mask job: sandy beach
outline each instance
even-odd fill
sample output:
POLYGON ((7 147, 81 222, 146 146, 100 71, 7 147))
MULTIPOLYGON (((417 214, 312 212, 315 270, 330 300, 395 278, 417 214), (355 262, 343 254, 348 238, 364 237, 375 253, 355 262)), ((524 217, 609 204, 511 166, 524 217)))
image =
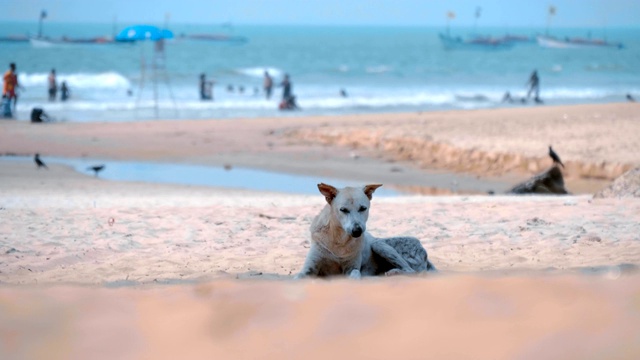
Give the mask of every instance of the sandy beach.
POLYGON ((368 229, 375 236, 409 235, 419 237, 439 271, 435 274, 354 280, 341 279, 292 281, 309 248, 309 224, 324 204, 324 197, 215 187, 108 181, 54 163, 39 171, 31 161, 14 161, 0 156, 0 352, 3 358, 278 358, 469 358, 487 359, 520 358, 637 358, 640 354, 640 202, 636 199, 594 199, 592 195, 626 170, 640 165, 640 109, 636 103, 395 114, 219 120, 173 120, 125 123, 52 123, 0 122, 0 154, 87 158, 243 167, 305 175, 327 176, 365 183, 384 183, 386 188, 411 189, 410 196, 373 198, 368 229), (573 196, 485 196, 487 185, 499 193, 552 164, 546 153, 550 143, 566 163, 565 181, 573 196))

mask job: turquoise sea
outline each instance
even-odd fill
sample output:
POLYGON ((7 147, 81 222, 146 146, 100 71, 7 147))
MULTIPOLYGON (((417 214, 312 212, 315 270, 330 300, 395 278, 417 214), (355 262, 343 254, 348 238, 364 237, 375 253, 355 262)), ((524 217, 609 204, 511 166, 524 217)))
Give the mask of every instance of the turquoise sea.
MULTIPOLYGON (((546 104, 598 103, 624 101, 627 93, 640 97, 640 29, 551 29, 552 35, 562 38, 566 36, 602 38, 625 44, 625 49, 543 49, 534 43, 519 44, 508 50, 481 51, 475 50, 445 50, 437 35, 445 29, 430 27, 317 27, 295 26, 241 26, 187 25, 173 24, 168 27, 176 34, 221 33, 248 38, 246 43, 210 42, 175 39, 166 43, 165 72, 161 72, 157 83, 159 118, 217 118, 359 113, 485 108, 534 105, 507 105, 500 102, 506 90, 516 97, 525 96, 528 76, 537 68, 541 81, 541 97, 546 104), (262 74, 266 68, 278 83, 285 73, 289 74, 302 112, 283 112, 277 110, 281 89, 277 88, 271 100, 266 100, 262 92, 262 74), (201 72, 216 82, 213 101, 199 101, 198 77, 201 72), (340 89, 346 90, 347 98, 340 95, 340 89), (229 84, 235 88, 233 92, 226 91, 229 84)), ((154 118, 153 82, 150 67, 142 76, 141 63, 150 61, 154 50, 151 43, 121 44, 40 44, 0 42, 0 64, 6 68, 11 61, 17 64, 21 88, 17 117, 25 121, 32 107, 41 107, 58 121, 127 121, 154 118), (73 97, 67 102, 47 102, 46 76, 53 67, 58 72, 58 82, 67 81, 73 97)), ((113 29, 111 24, 73 24, 45 23, 44 32, 50 38, 112 36, 113 29)), ((483 28, 476 31, 483 35, 503 36, 507 34, 532 36, 542 33, 543 29, 511 28, 483 28)), ((0 36, 37 33, 37 23, 1 23, 0 36)), ((473 33, 472 29, 452 28, 450 33, 464 37, 473 33)))

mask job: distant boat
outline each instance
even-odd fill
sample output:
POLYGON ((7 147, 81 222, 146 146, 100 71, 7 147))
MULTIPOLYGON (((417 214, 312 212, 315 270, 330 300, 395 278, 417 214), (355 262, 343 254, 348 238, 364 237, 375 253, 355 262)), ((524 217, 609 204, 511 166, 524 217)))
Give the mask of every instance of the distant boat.
POLYGON ((41 38, 30 38, 29 41, 32 46, 37 48, 41 48, 50 47, 56 45, 56 44, 53 40, 49 39, 41 38))
POLYGON ((23 42, 29 42, 29 36, 25 35, 10 35, 8 36, 0 37, 0 42, 10 42, 14 43, 23 42))
POLYGON ((248 38, 241 36, 237 36, 222 34, 192 34, 188 35, 182 34, 179 38, 185 39, 203 41, 223 42, 240 43, 246 43, 248 40, 248 38))
POLYGON ((523 35, 512 35, 508 34, 503 37, 498 39, 500 39, 500 40, 508 43, 519 44, 535 44, 537 40, 536 39, 535 37, 523 35))
MULTIPOLYGON (((442 44, 446 50, 455 50, 459 49, 470 50, 504 50, 509 49, 513 46, 513 42, 507 42, 500 38, 495 38, 488 36, 475 36, 469 39, 465 40, 458 36, 455 37, 450 35, 449 28, 449 21, 455 19, 456 15, 454 11, 448 11, 446 15, 447 17, 447 25, 446 34, 440 33, 439 38, 442 44)), ((474 34, 476 29, 477 21, 481 14, 482 10, 479 6, 475 10, 474 34)))
POLYGON ((466 40, 465 40, 460 37, 455 37, 445 34, 440 33, 439 38, 445 49, 450 50, 462 49, 473 50, 505 50, 513 47, 513 43, 507 42, 502 39, 487 37, 476 37, 466 40))
POLYGON ((90 44, 113 44, 115 41, 110 37, 83 38, 70 38, 64 37, 59 39, 45 38, 46 37, 40 38, 33 37, 28 39, 32 46, 37 47, 49 47, 57 45, 67 45, 90 44))
POLYGON ((624 45, 621 43, 612 43, 602 39, 567 38, 563 39, 559 39, 555 37, 540 35, 542 36, 537 36, 538 45, 545 48, 568 49, 604 48, 624 49, 624 45))

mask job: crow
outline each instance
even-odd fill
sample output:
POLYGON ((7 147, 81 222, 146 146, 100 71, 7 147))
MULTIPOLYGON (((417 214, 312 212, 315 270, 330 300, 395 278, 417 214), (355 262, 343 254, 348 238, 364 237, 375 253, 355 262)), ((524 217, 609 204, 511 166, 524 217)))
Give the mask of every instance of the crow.
POLYGON ((38 169, 42 167, 44 167, 45 169, 49 169, 48 168, 44 162, 40 159, 40 155, 37 153, 36 152, 34 159, 34 160, 36 164, 38 169))
POLYGON ((87 171, 91 170, 94 171, 95 175, 95 177, 97 177, 99 172, 103 170, 105 167, 105 165, 101 164, 102 165, 98 165, 92 166, 87 168, 87 171))
POLYGON ((549 155, 552 159, 554 163, 558 163, 559 164, 564 168, 564 165, 559 157, 554 151, 550 145, 549 148, 549 155))

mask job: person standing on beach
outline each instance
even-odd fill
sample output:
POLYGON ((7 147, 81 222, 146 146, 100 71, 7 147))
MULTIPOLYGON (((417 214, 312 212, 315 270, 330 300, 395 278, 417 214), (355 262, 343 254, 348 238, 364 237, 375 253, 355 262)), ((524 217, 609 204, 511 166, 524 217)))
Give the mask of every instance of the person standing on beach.
POLYGON ((48 87, 49 101, 55 101, 56 99, 57 88, 56 75, 55 69, 52 69, 49 75, 48 80, 48 87))
POLYGON ((2 95, 8 102, 10 107, 11 100, 13 100, 13 111, 15 112, 17 100, 16 88, 19 86, 16 71, 16 67, 15 63, 10 63, 8 71, 4 74, 3 79, 3 91, 2 95))
POLYGON ((535 95, 534 100, 537 102, 541 102, 540 98, 539 97, 539 78, 537 72, 537 70, 534 70, 530 77, 528 82, 526 83, 530 86, 527 95, 527 99, 529 99, 531 95, 531 94, 535 92, 535 95))
POLYGON ((273 80, 269 74, 268 71, 265 71, 264 74, 263 88, 264 88, 266 99, 268 100, 270 99, 273 85, 273 80))

